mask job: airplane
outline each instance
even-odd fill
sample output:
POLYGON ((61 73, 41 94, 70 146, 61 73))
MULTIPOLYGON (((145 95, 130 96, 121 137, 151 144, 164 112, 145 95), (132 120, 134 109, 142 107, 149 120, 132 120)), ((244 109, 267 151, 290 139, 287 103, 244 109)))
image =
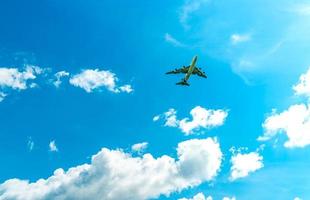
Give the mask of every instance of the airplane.
POLYGON ((207 78, 207 75, 201 69, 201 68, 196 67, 196 63, 198 58, 198 56, 194 56, 190 65, 188 66, 184 66, 178 69, 173 70, 166 73, 167 74, 185 74, 185 76, 180 82, 176 83, 178 85, 187 86, 191 85, 188 82, 188 80, 192 74, 195 75, 197 75, 204 78, 207 78))

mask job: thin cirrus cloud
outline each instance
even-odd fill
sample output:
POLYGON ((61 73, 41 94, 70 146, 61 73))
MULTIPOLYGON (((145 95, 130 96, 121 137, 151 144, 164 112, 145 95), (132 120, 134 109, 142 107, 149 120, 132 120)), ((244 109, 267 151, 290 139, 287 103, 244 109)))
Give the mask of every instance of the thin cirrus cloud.
POLYGON ((266 141, 271 139, 275 137, 280 134, 284 134, 287 136, 287 140, 284 144, 284 147, 289 148, 301 148, 310 145, 310 132, 309 134, 310 126, 310 109, 309 105, 310 93, 310 69, 306 73, 301 75, 297 84, 292 87, 294 91, 296 96, 303 96, 307 98, 304 103, 295 104, 291 105, 288 109, 278 114, 275 108, 270 115, 266 118, 263 124, 264 132, 262 136, 258 137, 258 141, 266 141))
POLYGON ((29 136, 27 143, 27 147, 29 151, 32 151, 34 148, 34 142, 32 138, 30 137, 29 136))
POLYGON ((177 149, 177 159, 166 155, 156 158, 149 154, 145 154, 142 156, 134 157, 130 154, 126 153, 122 150, 112 150, 105 148, 101 149, 97 154, 92 156, 91 163, 73 167, 66 171, 62 169, 57 169, 52 176, 46 179, 41 179, 31 184, 28 180, 12 179, 6 181, 0 185, 0 199, 21 199, 25 200, 42 199, 88 199, 99 200, 103 199, 110 200, 129 199, 142 200, 155 198, 161 195, 169 195, 174 192, 197 186, 202 183, 210 181, 216 177, 220 168, 222 160, 222 153, 219 144, 216 139, 210 138, 205 139, 197 139, 189 140, 179 143, 177 149))
POLYGON ((165 37, 165 41, 171 44, 176 47, 184 47, 187 46, 172 36, 171 34, 167 33, 166 32, 164 39, 165 37))
POLYGON ((211 109, 207 109, 200 106, 197 106, 190 111, 191 119, 187 118, 179 119, 177 117, 177 112, 176 110, 172 108, 170 109, 166 112, 160 115, 156 115, 153 119, 153 121, 157 121, 161 118, 165 121, 164 126, 171 127, 176 127, 180 129, 185 135, 188 135, 193 134, 202 129, 208 129, 216 127, 223 125, 228 115, 228 111, 220 109, 216 110, 211 109))
POLYGON ((232 152, 233 154, 230 161, 232 165, 230 171, 230 175, 229 179, 230 181, 234 181, 238 179, 243 178, 256 171, 264 167, 263 160, 263 156, 260 155, 258 151, 247 153, 242 153, 240 149, 238 150, 233 150, 232 152))
POLYGON ((189 22, 188 22, 192 14, 200 9, 203 5, 209 1, 210 0, 186 0, 185 2, 180 9, 179 20, 181 24, 182 24, 184 28, 190 28, 189 22))
POLYGON ((286 76, 292 73, 282 73, 288 71, 294 73, 300 72, 304 67, 309 64, 310 59, 307 55, 310 49, 309 41, 310 29, 309 21, 310 11, 310 4, 301 2, 283 1, 279 4, 273 1, 257 1, 253 2, 245 1, 241 1, 238 5, 233 2, 228 2, 224 0, 211 1, 205 0, 183 0, 180 6, 180 11, 176 17, 178 17, 181 25, 186 29, 184 32, 188 37, 182 37, 184 42, 192 41, 193 34, 195 37, 195 44, 190 45, 198 48, 209 56, 229 63, 234 73, 238 74, 246 83, 250 83, 258 81, 268 81, 269 77, 286 76), (244 18, 246 16, 244 23, 235 23, 244 18), (266 77, 266 73, 274 75, 266 77), (231 12, 237 8, 238 12, 231 12), (253 33, 256 38, 251 38, 253 33), (260 15, 258 24, 257 17, 260 15), (243 9, 238 9, 241 5, 243 9), (292 66, 301 66, 299 67, 290 67, 292 66), (191 27, 195 28, 189 29, 191 27))
POLYGON ((246 42, 250 40, 251 40, 251 35, 247 34, 232 34, 230 38, 232 44, 235 45, 239 44, 240 43, 246 42))

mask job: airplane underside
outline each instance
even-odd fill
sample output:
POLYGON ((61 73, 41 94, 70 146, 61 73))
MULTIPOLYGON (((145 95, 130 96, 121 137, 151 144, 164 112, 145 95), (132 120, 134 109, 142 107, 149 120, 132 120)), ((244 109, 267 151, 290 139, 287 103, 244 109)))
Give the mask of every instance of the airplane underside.
POLYGON ((183 78, 180 82, 176 83, 176 85, 189 86, 191 85, 185 80, 183 78))

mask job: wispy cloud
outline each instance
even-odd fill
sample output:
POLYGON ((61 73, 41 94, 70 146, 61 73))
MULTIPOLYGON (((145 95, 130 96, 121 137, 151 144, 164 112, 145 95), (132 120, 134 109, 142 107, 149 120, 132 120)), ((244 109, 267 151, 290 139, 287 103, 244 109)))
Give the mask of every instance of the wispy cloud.
POLYGON ((183 4, 181 8, 180 17, 179 15, 180 22, 185 28, 189 28, 188 21, 190 17, 193 13, 201 8, 201 6, 208 2, 210 0, 186 0, 184 4, 183 4))
POLYGON ((176 39, 171 35, 168 33, 166 33, 164 39, 165 37, 165 41, 171 44, 176 47, 184 47, 187 45, 185 45, 181 42, 176 39))
POLYGON ((50 141, 49 146, 49 151, 54 152, 58 152, 58 148, 57 148, 55 140, 51 140, 53 141, 50 141))
POLYGON ((132 145, 132 146, 131 148, 133 152, 137 152, 139 154, 144 153, 142 152, 146 150, 148 146, 148 142, 141 142, 143 143, 139 143, 132 145))
POLYGON ((27 146, 28 150, 31 151, 33 150, 34 146, 34 142, 31 137, 28 137, 27 146))
POLYGON ((7 95, 8 94, 6 94, 2 92, 0 92, 0 102, 2 102, 7 95))
POLYGON ((54 74, 56 80, 52 83, 58 88, 61 84, 62 82, 61 78, 62 79, 64 77, 66 77, 70 75, 70 73, 65 71, 60 71, 56 73, 55 72, 55 76, 54 74))
POLYGON ((250 40, 251 40, 251 35, 249 34, 232 34, 230 38, 232 44, 235 45, 239 44, 240 43, 246 42, 250 40))
POLYGON ((291 7, 293 8, 288 9, 291 11, 300 15, 306 16, 304 15, 310 15, 310 4, 298 4, 293 6, 291 7))
POLYGON ((127 84, 119 87, 119 91, 128 93, 132 93, 134 91, 131 85, 127 84))

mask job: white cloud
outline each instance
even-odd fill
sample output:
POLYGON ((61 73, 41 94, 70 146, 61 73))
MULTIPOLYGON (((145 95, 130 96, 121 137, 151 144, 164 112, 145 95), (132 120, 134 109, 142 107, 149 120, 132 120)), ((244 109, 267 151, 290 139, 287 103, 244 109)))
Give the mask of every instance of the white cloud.
POLYGON ((256 171, 264 166, 263 163, 263 157, 258 154, 260 153, 256 152, 244 153, 238 152, 232 156, 230 161, 232 165, 230 170, 231 172, 231 174, 229 178, 231 181, 248 176, 249 174, 256 171))
POLYGON ((234 45, 244 42, 251 40, 251 36, 248 34, 232 34, 230 38, 232 44, 234 45))
POLYGON ((109 71, 103 71, 105 70, 100 71, 97 69, 94 70, 90 69, 86 69, 88 70, 84 70, 79 74, 75 75, 70 79, 70 83, 75 86, 83 88, 84 90, 88 92, 92 92, 93 90, 101 87, 105 87, 109 90, 113 92, 117 92, 116 85, 117 78, 114 73, 113 73, 109 71))
POLYGON ((42 69, 38 67, 34 66, 27 66, 24 71, 19 71, 19 69, 15 68, 0 68, 0 88, 8 88, 18 90, 23 90, 27 89, 28 85, 28 81, 31 80, 35 79, 38 74, 42 73, 42 69))
POLYGON ((2 102, 7 95, 8 94, 6 94, 2 92, 0 92, 0 102, 2 102))
POLYGON ((165 36, 165 41, 177 47, 184 47, 185 45, 176 39, 171 35, 168 33, 166 33, 165 36))
POLYGON ((194 198, 182 198, 178 200, 212 200, 214 199, 210 196, 206 197, 203 193, 198 193, 198 194, 193 197, 194 198))
POLYGON ((58 149, 56 145, 55 140, 54 140, 50 142, 49 145, 49 150, 52 152, 58 152, 58 149))
POLYGON ((32 151, 34 147, 34 142, 31 137, 29 137, 27 143, 27 147, 29 151, 32 151))
POLYGON ((70 75, 70 73, 65 71, 60 71, 56 73, 54 74, 56 75, 54 75, 56 79, 53 83, 55 86, 56 87, 58 88, 61 84, 62 83, 61 79, 64 77, 66 77, 70 75))
POLYGON ((235 197, 229 198, 231 197, 224 197, 223 200, 236 200, 236 198, 235 197))
MULTIPOLYGON (((177 200, 213 200, 212 196, 210 196, 206 197, 203 193, 199 193, 192 198, 181 198, 177 200)), ((228 197, 224 197, 223 200, 236 200, 236 198, 234 197, 230 198, 228 197)))
POLYGON ((136 152, 140 154, 141 153, 148 147, 148 143, 146 142, 141 142, 143 143, 139 143, 132 145, 132 148, 131 146, 132 151, 136 152))
POLYGON ((294 200, 303 200, 301 198, 297 197, 295 197, 294 200))
POLYGON ((191 110, 190 114, 192 115, 192 119, 190 122, 188 118, 185 118, 181 120, 180 119, 179 125, 180 129, 186 134, 190 134, 195 130, 202 128, 210 128, 223 125, 224 122, 228 114, 226 111, 222 110, 209 110, 199 106, 198 106, 191 110))
POLYGON ((310 67, 306 73, 301 75, 299 79, 299 82, 295 85, 293 86, 293 90, 294 90, 296 95, 306 95, 304 96, 310 97, 310 67))
POLYGON ((170 109, 166 112, 164 113, 165 121, 166 119, 165 126, 172 127, 177 127, 179 123, 179 122, 176 117, 176 113, 177 113, 175 109, 172 108, 170 109))
POLYGON ((186 118, 179 120, 177 118, 176 114, 177 114, 176 110, 172 108, 165 112, 163 116, 164 116, 165 124, 163 125, 170 127, 178 127, 185 135, 189 135, 194 133, 194 132, 199 130, 202 128, 211 128, 223 125, 226 118, 228 114, 228 112, 224 110, 218 110, 206 109, 202 107, 198 106, 194 107, 190 112, 192 119, 186 118))
POLYGON ((157 115, 153 117, 153 120, 154 122, 159 120, 160 119, 160 115, 157 115))
POLYGON ((127 84, 125 85, 121 86, 120 85, 119 90, 123 92, 129 93, 133 92, 133 89, 131 85, 127 84))
POLYGON ((99 89, 103 87, 115 93, 123 92, 127 92, 128 93, 132 91, 132 89, 130 85, 125 85, 120 88, 117 87, 116 83, 118 79, 115 74, 107 70, 108 71, 96 69, 85 69, 87 70, 83 70, 80 74, 77 74, 70 78, 69 83, 77 87, 79 87, 85 90, 85 91, 89 93, 94 91, 95 89, 99 89))
POLYGON ((288 140, 283 145, 288 148, 299 147, 303 147, 310 144, 310 110, 309 105, 301 104, 296 104, 298 105, 293 105, 288 108, 288 110, 278 114, 274 111, 265 121, 263 125, 265 131, 263 136, 259 137, 258 140, 265 141, 270 139, 278 134, 282 133, 286 134, 288 140))
POLYGON ((71 168, 66 172, 62 169, 57 169, 52 176, 46 179, 39 179, 38 181, 31 183, 27 180, 13 179, 8 180, 0 185, 0 199, 19 199, 28 200, 51 199, 59 200, 66 199, 118 200, 120 199, 127 200, 131 199, 142 200, 156 198, 163 194, 167 196, 173 192, 196 186, 204 182, 212 180, 217 174, 221 165, 222 155, 218 142, 210 138, 200 140, 190 140, 179 143, 177 150, 178 160, 166 155, 156 158, 149 154, 145 154, 141 157, 133 157, 129 154, 125 153, 121 150, 111 150, 104 148, 99 152, 93 156, 90 164, 86 164, 71 168))
MULTIPOLYGON (((304 147, 310 144, 310 132, 309 134, 310 126, 310 104, 306 103, 299 104, 295 104, 291 105, 288 109, 284 111, 279 113, 274 109, 270 115, 266 119, 263 124, 264 134, 257 139, 260 141, 264 141, 269 140, 279 134, 284 134, 287 136, 287 140, 283 145, 288 148, 304 147)), ((310 68, 306 73, 301 75, 297 84, 293 86, 293 90, 295 91, 295 95, 303 95, 310 98, 310 68)))
POLYGON ((204 4, 208 2, 208 0, 186 0, 182 7, 181 8, 180 17, 179 15, 180 22, 185 28, 189 28, 188 21, 188 20, 192 14, 200 9, 204 4))
POLYGON ((7 92, 10 90, 24 90, 28 88, 33 88, 37 86, 37 84, 33 82, 30 82, 30 80, 33 80, 37 78, 37 75, 41 74, 44 70, 36 66, 28 65, 27 65, 24 70, 25 71, 20 71, 19 69, 15 68, 3 68, 5 67, 0 68, 0 102, 4 100, 4 98, 8 95, 7 92), (6 93, 5 93, 2 91, 6 91, 6 93))

